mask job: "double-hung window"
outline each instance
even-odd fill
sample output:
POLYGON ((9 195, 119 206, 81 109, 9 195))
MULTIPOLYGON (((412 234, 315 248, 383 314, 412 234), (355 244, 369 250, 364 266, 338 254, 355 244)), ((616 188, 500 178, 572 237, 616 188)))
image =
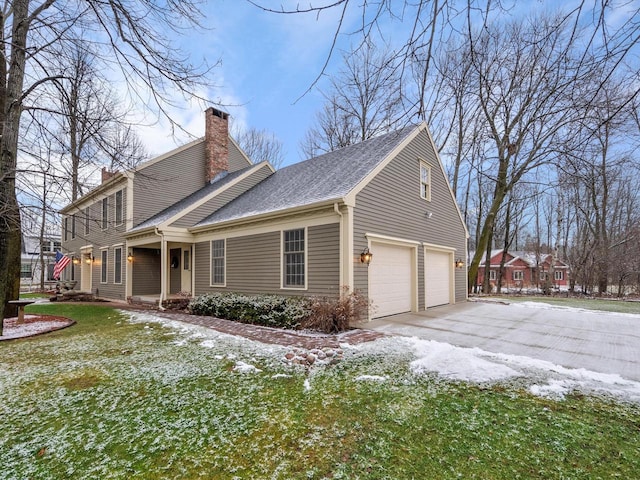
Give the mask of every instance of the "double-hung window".
POLYGON ((102 229, 105 230, 108 228, 108 198, 104 198, 102 201, 102 229))
POLYGON ((562 270, 555 270, 554 273, 554 278, 556 281, 563 280, 564 275, 562 270))
POLYGON ((117 226, 123 224, 123 190, 118 190, 115 195, 115 225, 117 226))
POLYGON ((107 269, 108 263, 107 265, 108 257, 108 250, 104 248, 101 252, 101 283, 105 284, 106 282, 107 284, 107 269))
POLYGON ((496 280, 496 271, 494 270, 490 270, 489 273, 489 279, 492 280, 496 280))
POLYGON ((72 216, 71 239, 75 239, 76 235, 76 216, 74 213, 72 216))
POLYGON ((522 270, 516 270, 514 271, 513 272, 513 280, 518 281, 522 281, 524 276, 522 270))
POLYGON ((89 235, 90 231, 90 210, 88 206, 84 211, 84 233, 85 235, 89 235))
POLYGON ((430 201, 431 199, 431 169, 425 162, 420 162, 420 194, 423 199, 430 201))
POLYGON ((114 250, 114 284, 122 284, 122 247, 115 247, 114 250))
POLYGON ((211 241, 211 286, 225 286, 226 280, 225 263, 226 243, 224 239, 216 240, 211 241))
POLYGON ((67 241, 68 239, 68 217, 65 217, 63 220, 63 235, 64 241, 67 241))
POLYGON ((283 231, 283 269, 284 273, 283 284, 284 288, 305 288, 306 284, 305 251, 305 228, 293 230, 283 231))

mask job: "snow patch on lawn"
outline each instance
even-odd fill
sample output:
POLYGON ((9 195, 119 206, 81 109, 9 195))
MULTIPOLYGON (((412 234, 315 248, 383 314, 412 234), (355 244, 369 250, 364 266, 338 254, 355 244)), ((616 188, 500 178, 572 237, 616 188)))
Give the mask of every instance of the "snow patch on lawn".
POLYGON ((386 376, 374 375, 361 375, 355 378, 356 381, 368 381, 379 382, 383 382, 387 381, 388 378, 386 376))
POLYGON ((542 310, 557 310, 602 316, 617 316, 639 318, 640 315, 632 313, 607 311, 601 310, 592 310, 583 308, 549 304, 549 303, 529 301, 525 301, 521 302, 512 302, 508 304, 511 306, 521 308, 532 308, 542 310))
POLYGON ((242 373, 258 373, 263 371, 253 365, 246 363, 242 361, 237 361, 234 367, 233 366, 233 371, 236 371, 242 373))

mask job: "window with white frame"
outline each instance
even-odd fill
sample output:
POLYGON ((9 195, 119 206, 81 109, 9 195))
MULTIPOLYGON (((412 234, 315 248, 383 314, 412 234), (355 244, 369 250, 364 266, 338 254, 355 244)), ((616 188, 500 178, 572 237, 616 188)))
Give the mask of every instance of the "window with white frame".
POLYGON ((495 270, 490 270, 489 273, 489 279, 492 280, 496 280, 497 275, 495 270))
POLYGON ((420 187, 421 197, 429 202, 431 199, 431 167, 421 161, 420 166, 420 187))
POLYGON ((513 280, 518 281, 522 281, 524 277, 523 272, 522 270, 517 270, 513 271, 513 280))
POLYGON ((29 263, 22 263, 21 266, 20 274, 20 278, 31 278, 32 276, 32 265, 29 263))
POLYGON ((117 226, 123 224, 123 190, 118 190, 115 195, 115 225, 117 226))
POLYGON ((554 279, 557 281, 562 280, 564 279, 564 275, 562 270, 555 270, 554 273, 554 279))
POLYGON ((226 274, 225 270, 226 258, 226 241, 223 239, 211 241, 211 286, 224 286, 226 281, 226 274))
POLYGON ((105 230, 108 228, 108 198, 104 198, 102 201, 102 229, 105 230))
POLYGON ((63 235, 64 241, 67 241, 68 239, 68 217, 65 217, 63 220, 63 235))
POLYGON ((287 288, 305 288, 305 228, 301 229, 291 230, 283 232, 283 269, 284 275, 283 282, 283 286, 287 288))
POLYGON ((183 269, 188 271, 189 270, 191 269, 190 262, 190 250, 184 250, 183 253, 183 269))
POLYGON ((74 213, 72 216, 71 239, 75 239, 76 235, 76 216, 74 213))
POLYGON ((106 282, 107 284, 107 269, 108 263, 107 265, 108 257, 108 250, 105 249, 101 251, 101 283, 105 284, 106 282))
POLYGON ((540 271, 539 278, 543 281, 547 280, 548 276, 548 273, 544 271, 540 271))
POLYGON ((122 284, 122 247, 115 247, 114 250, 114 284, 122 284))

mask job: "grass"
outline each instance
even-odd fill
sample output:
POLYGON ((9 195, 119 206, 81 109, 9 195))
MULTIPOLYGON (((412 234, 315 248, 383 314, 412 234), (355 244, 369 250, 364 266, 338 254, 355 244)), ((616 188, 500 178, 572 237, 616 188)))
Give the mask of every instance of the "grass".
POLYGON ((506 295, 500 297, 512 302, 518 302, 529 301, 533 302, 546 303, 551 305, 585 309, 589 310, 606 311, 620 313, 640 314, 640 302, 636 301, 628 301, 608 299, 592 298, 571 298, 557 297, 535 296, 510 296, 506 295))
POLYGON ((535 397, 513 385, 472 385, 410 374, 411 353, 388 345, 382 353, 354 349, 339 365, 318 367, 309 371, 282 363, 285 350, 211 332, 197 336, 155 324, 133 323, 109 307, 76 305, 31 306, 28 310, 72 317, 78 322, 74 327, 32 339, 0 343, 0 462, 3 479, 39 478, 182 479, 206 478, 341 479, 480 478, 485 479, 546 478, 636 478, 640 469, 640 407, 576 394, 561 402, 535 397), (238 360, 255 365, 261 372, 242 373, 232 370, 238 360), (384 382, 354 380, 363 374, 387 376, 384 382))

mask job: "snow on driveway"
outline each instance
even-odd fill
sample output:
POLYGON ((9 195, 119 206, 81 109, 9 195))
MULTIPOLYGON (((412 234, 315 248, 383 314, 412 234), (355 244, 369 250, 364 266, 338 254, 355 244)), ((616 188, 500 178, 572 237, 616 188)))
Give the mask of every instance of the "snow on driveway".
MULTIPOLYGON (((524 356, 492 353, 478 348, 464 348, 441 342, 408 337, 388 337, 356 345, 342 344, 345 355, 343 361, 347 362, 358 357, 373 355, 405 355, 410 352, 410 359, 407 370, 396 372, 400 375, 436 375, 449 380, 483 384, 510 383, 526 389, 534 395, 560 400, 572 392, 609 397, 624 401, 640 403, 640 382, 627 380, 618 375, 599 373, 582 368, 578 369, 566 368, 547 361, 535 359, 524 356)), ((205 348, 209 348, 212 337, 223 336, 227 338, 232 337, 202 327, 145 314, 121 312, 130 316, 131 321, 145 323, 159 323, 176 330, 197 341, 205 348)), ((284 359, 285 347, 263 344, 250 340, 238 338, 238 344, 253 352, 261 351, 266 354, 282 353, 284 359)), ((353 381, 385 381, 387 377, 381 377, 374 370, 369 374, 362 374, 353 381)), ((251 365, 237 361, 234 370, 259 374, 260 370, 251 365)), ((326 365, 319 365, 311 368, 332 368, 326 365)), ((311 384, 307 381, 304 389, 311 390, 311 384)))

